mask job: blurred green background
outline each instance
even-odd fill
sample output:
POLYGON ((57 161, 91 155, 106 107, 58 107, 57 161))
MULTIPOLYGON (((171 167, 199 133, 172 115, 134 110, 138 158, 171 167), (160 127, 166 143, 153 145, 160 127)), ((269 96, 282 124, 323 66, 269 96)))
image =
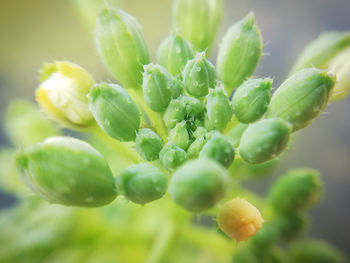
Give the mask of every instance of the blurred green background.
MULTIPOLYGON (((14 0, 8 1, 0 0, 0 118, 3 119, 4 110, 8 102, 15 98, 34 100, 34 91, 38 83, 37 70, 43 62, 55 60, 69 60, 82 66, 92 73, 96 80, 113 80, 99 60, 94 45, 93 36, 94 10, 100 1, 96 0, 14 0)), ((350 256, 350 212, 349 208, 350 196, 350 97, 342 101, 331 104, 323 115, 309 127, 298 134, 291 149, 283 157, 281 163, 271 176, 245 183, 250 187, 260 193, 264 193, 267 187, 275 177, 290 168, 307 166, 318 169, 323 175, 326 192, 321 204, 312 210, 312 221, 311 236, 325 238, 350 256)), ((257 23, 262 30, 265 46, 264 50, 266 54, 262 60, 256 72, 256 76, 269 76, 274 78, 275 89, 284 79, 300 51, 323 31, 330 30, 350 30, 350 0, 299 0, 289 1, 267 0, 226 0, 224 18, 217 42, 219 41, 228 27, 251 10, 255 12, 257 23)), ((138 18, 143 25, 146 39, 153 59, 158 44, 169 32, 171 25, 171 0, 122 0, 116 1, 108 0, 112 5, 116 4, 138 18)), ((8 206, 11 199, 0 194, 0 207, 8 206)), ((2 128, 0 130, 0 147, 8 144, 2 128)), ((214 63, 217 51, 215 48, 211 59, 214 63)))

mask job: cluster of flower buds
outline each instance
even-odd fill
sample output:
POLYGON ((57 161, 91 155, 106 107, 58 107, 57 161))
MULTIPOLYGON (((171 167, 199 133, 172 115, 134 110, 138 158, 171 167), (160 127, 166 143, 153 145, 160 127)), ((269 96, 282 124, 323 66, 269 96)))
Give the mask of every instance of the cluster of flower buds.
MULTIPOLYGON (((95 83, 88 73, 78 66, 67 62, 56 62, 43 67, 40 86, 37 91, 37 100, 46 113, 65 127, 81 130, 87 128, 100 130, 107 141, 119 141, 124 148, 119 148, 121 154, 127 156, 138 156, 130 160, 131 166, 113 177, 114 173, 100 153, 87 143, 72 138, 56 137, 22 150, 16 156, 16 163, 24 181, 34 192, 51 202, 65 205, 95 207, 105 205, 114 200, 118 194, 135 203, 144 204, 160 198, 169 190, 170 195, 177 204, 192 212, 201 212, 212 208, 224 198, 231 181, 227 171, 237 158, 249 164, 259 164, 275 159, 287 148, 292 133, 307 126, 323 112, 331 97, 336 78, 326 71, 314 68, 299 69, 271 95, 272 80, 251 77, 262 55, 262 38, 252 13, 233 25, 223 37, 219 50, 216 67, 208 60, 206 51, 213 43, 220 17, 221 1, 178 0, 175 5, 175 23, 177 30, 164 40, 158 48, 157 64, 150 62, 141 27, 134 17, 122 11, 113 9, 102 9, 97 19, 95 34, 96 45, 104 64, 120 84, 95 83), (235 88, 233 99, 229 99, 235 88)), ((319 183, 314 173, 302 171, 300 175, 286 175, 270 196, 271 205, 277 212, 298 211, 315 200, 318 195, 319 183)), ((244 199, 233 199, 222 206, 218 220, 220 228, 228 235, 238 240, 246 240, 260 229, 264 220, 257 208, 244 199)), ((326 47, 318 46, 330 52, 315 54, 301 65, 313 62, 315 57, 323 63, 327 61, 339 44, 327 40, 326 47)), ((343 62, 336 59, 334 69, 343 62)))

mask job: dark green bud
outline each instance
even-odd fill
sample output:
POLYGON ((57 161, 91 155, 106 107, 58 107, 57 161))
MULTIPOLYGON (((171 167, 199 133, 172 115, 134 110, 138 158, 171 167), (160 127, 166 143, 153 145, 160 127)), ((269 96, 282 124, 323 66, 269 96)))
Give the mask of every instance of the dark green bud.
POLYGON ((161 112, 165 111, 171 100, 173 94, 172 91, 172 79, 170 75, 166 70, 166 69, 159 65, 149 64, 144 67, 143 80, 142 86, 143 90, 144 97, 147 104, 153 111, 157 112, 161 112))
POLYGON ((243 123, 249 123, 254 122, 262 117, 266 111, 268 107, 270 100, 270 94, 272 83, 272 79, 267 78, 265 79, 249 79, 242 84, 235 92, 232 101, 232 107, 235 115, 238 120, 243 123))
POLYGON ((343 32, 331 31, 329 32, 325 32, 323 33, 306 47, 302 53, 299 56, 291 72, 293 73, 300 70, 304 68, 316 67, 317 68, 327 68, 330 61, 339 53, 346 48, 350 46, 350 32, 343 32))
POLYGON ((15 158, 17 168, 20 173, 23 180, 30 189, 34 192, 50 202, 60 204, 71 206, 75 206, 94 207, 106 205, 114 200, 117 194, 111 170, 102 155, 88 144, 82 141, 73 138, 63 137, 51 137, 42 142, 20 151, 15 158))
POLYGON ((116 182, 118 190, 129 200, 135 203, 144 204, 153 201, 162 197, 166 193, 168 181, 167 177, 161 170, 154 166, 150 164, 146 163, 140 163, 142 164, 133 165, 126 169, 117 177, 116 182))
POLYGON ((295 169, 297 170, 292 170, 282 177, 275 183, 270 192, 268 198, 270 206, 276 211, 280 213, 287 213, 298 212, 312 205, 318 201, 320 197, 322 190, 322 184, 319 173, 317 171, 310 169, 295 169))
POLYGON ((119 141, 131 141, 135 139, 137 130, 139 129, 140 123, 140 113, 135 103, 124 89, 120 85, 102 83, 94 86, 89 95, 89 104, 90 110, 100 127, 109 135, 119 141))
POLYGON ((171 142, 167 142, 169 143, 165 144, 161 151, 160 150, 159 158, 162 164, 165 168, 169 170, 173 170, 175 169, 186 161, 188 160, 188 156, 186 152, 182 149, 171 142))
POLYGON ((104 63, 108 69, 119 82, 126 88, 140 88, 142 84, 142 80, 143 64, 149 64, 149 56, 141 26, 134 17, 120 10, 110 9, 105 9, 98 15, 95 30, 95 37, 97 49, 104 63))
POLYGON ((177 170, 176 170, 171 179, 169 189, 170 195, 175 202, 188 210, 194 212, 200 212, 211 208, 220 200, 224 197, 226 191, 227 181, 228 177, 224 168, 215 162, 207 159, 200 159, 187 162, 177 170))
POLYGON ((168 129, 174 128, 177 122, 181 122, 181 121, 185 120, 186 114, 186 106, 184 102, 178 98, 178 99, 171 100, 171 101, 166 110, 164 113, 163 118, 164 122, 168 129))
POLYGON ((188 148, 190 141, 189 133, 188 133, 185 121, 178 123, 177 123, 175 127, 169 131, 169 141, 173 142, 176 145, 184 150, 185 150, 188 148))
POLYGON ((219 24, 221 20, 223 8, 223 0, 178 0, 174 2, 174 6, 173 10, 175 26, 179 29, 186 39, 187 39, 192 43, 196 50, 201 51, 206 51, 211 49, 217 33, 219 24))
POLYGON ((279 215, 275 222, 274 222, 277 229, 282 240, 288 241, 299 237, 306 232, 307 229, 309 224, 308 218, 302 214, 293 214, 279 215))
POLYGON ((343 263, 347 262, 344 255, 337 249, 329 244, 323 241, 319 240, 308 240, 296 243, 291 247, 289 252, 288 257, 289 258, 288 263, 343 263))
POLYGON ((282 119, 278 118, 274 118, 270 119, 265 119, 255 123, 249 125, 242 135, 239 150, 240 155, 246 162, 254 164, 265 162, 270 160, 274 158, 280 154, 286 147, 288 143, 290 136, 291 129, 290 124, 282 119))
POLYGON ((216 84, 216 73, 214 65, 207 60, 204 52, 200 53, 197 53, 194 59, 188 61, 182 73, 183 79, 184 84, 186 89, 189 94, 195 97, 202 97, 207 95, 209 91, 209 88, 215 88, 216 84))
POLYGON ((238 125, 237 125, 229 131, 226 135, 226 137, 234 147, 238 147, 240 143, 241 137, 244 132, 248 127, 248 124, 239 123, 238 125))
POLYGON ((137 151, 144 160, 149 161, 153 161, 158 159, 159 157, 159 153, 161 150, 163 146, 163 142, 160 136, 152 130, 147 128, 143 128, 138 131, 137 134, 135 142, 137 151))
POLYGON ((250 13, 243 19, 232 26, 227 32, 221 42, 217 59, 217 70, 219 79, 222 81, 227 91, 231 93, 233 89, 239 86, 247 78, 253 74, 262 54, 262 40, 259 29, 256 27, 253 13, 250 13))
POLYGON ((186 64, 188 60, 193 59, 194 55, 191 47, 189 43, 183 38, 179 34, 173 33, 162 42, 159 47, 157 53, 157 62, 164 67, 174 76, 180 76, 182 71, 186 64))
POLYGON ((204 136, 198 136, 193 142, 190 146, 187 151, 189 158, 192 159, 197 158, 199 154, 206 142, 206 140, 204 136))
POLYGON ((202 149, 199 155, 200 158, 207 158, 216 161, 222 165, 227 168, 231 165, 234 159, 235 153, 234 149, 231 143, 222 135, 218 133, 211 137, 211 139, 207 141, 207 142, 202 149))
POLYGON ((211 89, 208 96, 207 97, 207 102, 206 106, 207 110, 207 114, 210 126, 217 130, 221 130, 225 128, 227 124, 231 119, 232 115, 232 110, 231 108, 229 99, 225 94, 224 90, 218 88, 214 90, 212 89, 211 89))
POLYGON ((318 69, 310 68, 299 71, 284 82, 276 91, 273 95, 266 115, 268 118, 275 117, 281 118, 289 122, 293 125, 293 131, 303 128, 309 125, 315 118, 319 116, 326 107, 331 96, 333 87, 335 83, 335 77, 324 71, 318 69))

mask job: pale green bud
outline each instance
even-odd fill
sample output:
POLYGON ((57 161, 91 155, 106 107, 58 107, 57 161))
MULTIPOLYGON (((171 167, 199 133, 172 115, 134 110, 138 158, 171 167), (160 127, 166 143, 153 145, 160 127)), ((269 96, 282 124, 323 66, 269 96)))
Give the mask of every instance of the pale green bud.
POLYGON ((207 95, 209 91, 209 88, 215 88, 216 84, 216 73, 214 65, 212 64, 206 59, 205 52, 197 53, 194 59, 188 61, 182 73, 183 79, 184 84, 186 89, 189 94, 195 97, 202 97, 207 95))
POLYGON ((229 131, 226 135, 226 137, 234 147, 238 147, 240 143, 241 137, 244 132, 248 127, 248 124, 239 123, 238 125, 237 125, 229 131))
POLYGON ((177 170, 175 172, 172 176, 169 187, 169 191, 172 198, 175 202, 190 211, 195 212, 200 212, 211 208, 224 197, 226 190, 228 177, 224 168, 215 162, 207 159, 200 159, 187 162, 177 170))
POLYGON ((69 62, 59 61, 61 62, 47 63, 43 65, 40 71, 40 79, 41 83, 35 93, 38 102, 42 110, 57 122, 66 127, 80 129, 92 125, 94 122, 93 117, 89 109, 87 95, 94 83, 94 82, 90 75, 83 69, 79 66, 69 62))
POLYGON ((192 143, 189 147, 187 151, 188 155, 190 159, 193 159, 198 157, 200 152, 207 141, 204 136, 198 136, 192 143))
POLYGON ((34 145, 18 152, 15 158, 17 168, 20 173, 23 180, 30 189, 51 203, 56 203, 71 206, 76 206, 95 207, 105 205, 113 201, 117 194, 112 173, 108 165, 103 156, 88 144, 77 139, 65 137, 50 137, 43 142, 34 145))
POLYGON ((207 131, 204 127, 199 127, 201 126, 197 127, 195 131, 193 132, 193 136, 196 138, 204 136, 203 137, 206 135, 207 131))
POLYGON ((135 203, 142 204, 148 203, 155 200, 160 198, 166 193, 168 182, 167 176, 160 170, 156 167, 150 164, 146 163, 140 163, 142 164, 133 165, 126 169, 116 178, 116 182, 118 190, 129 200, 135 203))
POLYGON ((180 122, 184 120, 186 116, 186 107, 185 103, 182 100, 176 99, 171 101, 169 105, 164 113, 163 118, 165 124, 169 129, 174 128, 177 122, 180 122))
POLYGON ((171 86, 172 80, 171 76, 166 70, 166 69, 159 65, 151 64, 144 66, 143 80, 142 87, 145 101, 152 110, 156 112, 162 112, 166 109, 169 104, 172 97, 172 84, 171 86))
POLYGON ((126 88, 130 88, 134 89, 141 88, 142 80, 143 65, 150 63, 149 55, 143 35, 141 26, 134 17, 120 10, 110 9, 103 9, 98 16, 95 29, 95 37, 97 49, 104 63, 113 76, 126 88))
POLYGON ((276 212, 289 214, 290 213, 299 212, 317 202, 320 198, 322 190, 322 182, 320 178, 320 174, 316 171, 311 169, 298 169, 294 170, 290 170, 287 174, 283 176, 275 183, 270 191, 268 199, 270 205, 276 212))
POLYGON ((207 102, 206 106, 207 110, 207 114, 210 125, 211 126, 215 129, 220 130, 224 129, 229 121, 231 120, 232 115, 232 111, 229 99, 226 95, 223 89, 216 88, 215 90, 211 89, 207 97, 207 102))
POLYGON ((176 145, 184 150, 186 150, 188 147, 190 143, 190 138, 189 134, 187 130, 186 123, 187 122, 183 121, 179 123, 177 123, 175 127, 169 131, 169 141, 173 142, 176 145))
POLYGON ((327 243, 323 241, 319 240, 303 240, 305 241, 295 243, 292 245, 290 250, 288 254, 288 263, 343 263, 347 262, 346 258, 338 249, 327 243))
POLYGON ((227 32, 221 42, 217 59, 217 70, 219 79, 222 81, 226 89, 230 93, 235 88, 239 86, 244 80, 252 75, 256 68, 262 54, 262 40, 259 29, 256 27, 253 13, 249 13, 246 17, 232 26, 227 32))
POLYGON ((199 155, 200 158, 206 158, 211 159, 219 163, 223 166, 227 168, 231 165, 234 159, 235 153, 234 149, 232 145, 224 136, 219 133, 213 135, 207 142, 202 149, 199 155))
POLYGON ((167 142, 169 143, 165 144, 161 151, 160 150, 159 158, 162 164, 165 168, 169 170, 173 170, 175 169, 186 161, 188 160, 188 156, 186 152, 181 148, 177 146, 173 143, 171 142, 167 142))
POLYGON ((37 142, 39 142, 50 136, 59 135, 59 131, 55 124, 48 120, 42 112, 40 112, 36 105, 31 102, 22 100, 13 100, 7 107, 5 112, 4 121, 4 125, 5 131, 7 136, 14 145, 27 146, 37 142))
POLYGON ((332 100, 340 100, 346 98, 350 91, 350 48, 347 48, 341 52, 331 61, 328 69, 330 73, 334 74, 337 78, 337 82, 335 84, 331 99, 332 100))
POLYGON ((249 79, 239 86, 235 92, 232 101, 232 107, 235 115, 238 120, 243 123, 250 123, 255 121, 261 118, 266 111, 268 107, 270 100, 270 93, 272 85, 272 79, 268 78, 264 79, 249 79))
POLYGON ((265 119, 255 123, 249 125, 242 135, 239 148, 239 153, 243 160, 249 163, 255 164, 265 162, 270 160, 278 156, 286 147, 288 143, 290 137, 291 129, 291 125, 282 119, 278 118, 273 118, 269 119, 265 119))
POLYGON ((89 95, 90 109, 100 127, 109 135, 115 139, 121 141, 131 141, 135 139, 137 130, 139 129, 140 123, 140 113, 135 103, 128 94, 120 85, 102 83, 101 84, 95 85, 89 95))
POLYGON ((279 87, 273 95, 266 115, 267 118, 278 117, 290 122, 293 126, 293 131, 303 128, 309 125, 315 118, 319 116, 326 107, 331 96, 333 87, 335 83, 335 77, 327 72, 317 69, 310 68, 308 69, 304 69, 294 74, 279 87))
POLYGON ((160 136, 152 130, 147 128, 143 128, 138 131, 137 134, 135 142, 137 152, 139 153, 144 160, 149 161, 153 161, 158 159, 159 157, 159 153, 161 150, 163 146, 163 142, 160 136))
POLYGON ((159 47, 157 53, 157 62, 164 67, 174 76, 178 76, 180 75, 188 60, 192 59, 194 56, 192 49, 189 43, 178 34, 177 33, 173 33, 162 42, 159 47))
POLYGON ((177 0, 174 2, 173 11, 174 21, 175 27, 179 28, 184 37, 191 42, 196 50, 209 52, 214 42, 222 16, 223 8, 223 0, 177 0))
POLYGON ((331 60, 340 52, 346 48, 350 46, 350 32, 343 32, 331 31, 322 33, 319 37, 309 44, 299 56, 291 72, 294 73, 304 68, 314 67, 319 68, 326 68, 331 60))

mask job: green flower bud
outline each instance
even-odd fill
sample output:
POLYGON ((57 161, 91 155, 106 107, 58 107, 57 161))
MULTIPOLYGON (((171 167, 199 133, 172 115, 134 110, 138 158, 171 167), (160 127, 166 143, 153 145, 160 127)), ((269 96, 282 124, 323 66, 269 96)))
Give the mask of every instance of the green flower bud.
POLYGON ((116 182, 118 190, 125 195, 126 198, 134 203, 143 204, 153 201, 162 197, 166 193, 168 181, 167 176, 160 170, 156 167, 147 163, 140 163, 142 164, 133 165, 126 169, 117 177, 116 182))
POLYGON ((222 81, 226 89, 230 93, 235 88, 239 86, 246 78, 252 75, 259 61, 262 54, 262 40, 259 29, 256 27, 253 13, 250 13, 243 19, 232 26, 225 35, 220 46, 217 61, 217 70, 219 79, 222 81))
POLYGON ((296 243, 291 247, 288 255, 288 259, 289 259, 288 263, 343 263, 347 262, 344 256, 339 250, 327 243, 323 241, 319 240, 308 240, 296 243))
POLYGON ((90 75, 82 68, 72 63, 63 61, 61 62, 48 63, 43 65, 40 71, 40 79, 41 83, 36 91, 36 98, 42 110, 46 113, 53 119, 65 127, 81 129, 94 123, 92 113, 89 111, 87 95, 94 82, 90 75))
POLYGON ((165 144, 161 151, 160 150, 159 158, 162 164, 165 168, 169 170, 173 170, 175 169, 186 161, 188 160, 188 156, 186 152, 182 149, 171 142, 167 142, 169 143, 165 144))
POLYGON ((331 100, 339 100, 343 99, 349 94, 350 90, 350 48, 348 48, 338 54, 330 63, 329 68, 329 72, 337 76, 337 81, 334 87, 334 89, 332 95, 331 100))
POLYGON ((293 131, 303 128, 309 125, 315 118, 319 116, 326 107, 330 98, 335 81, 335 77, 321 70, 310 68, 299 71, 284 82, 276 91, 273 95, 266 115, 269 118, 274 117, 278 117, 290 122, 293 126, 293 131))
POLYGON ((209 88, 215 88, 216 84, 216 73, 214 65, 212 64, 206 59, 205 52, 197 53, 194 59, 188 61, 182 73, 183 79, 184 84, 186 89, 189 94, 195 97, 202 97, 207 95, 209 91, 209 88))
POLYGON ((152 110, 158 112, 162 112, 166 109, 169 104, 172 97, 172 86, 171 84, 172 80, 170 74, 166 70, 166 69, 159 65, 149 64, 144 67, 143 80, 142 86, 143 90, 144 97, 147 104, 152 110))
POLYGON ((71 206, 75 206, 94 207, 106 205, 114 200, 117 194, 112 173, 108 165, 103 156, 88 144, 82 141, 73 138, 63 137, 50 137, 43 142, 36 144, 17 153, 15 159, 17 168, 21 175, 23 180, 31 190, 51 203, 56 203, 71 206))
POLYGON ((50 136, 58 135, 60 133, 57 126, 47 119, 43 113, 39 111, 35 104, 31 102, 23 100, 14 100, 7 106, 4 118, 4 125, 5 131, 7 136, 14 145, 27 146, 37 142, 39 142, 50 136))
POLYGON ((309 44, 299 56, 291 72, 294 73, 304 68, 314 67, 319 68, 326 68, 331 60, 341 51, 350 46, 350 32, 343 32, 331 31, 322 33, 319 37, 309 44))
POLYGON ((305 233, 308 227, 308 222, 309 224, 308 218, 302 214, 288 214, 284 215, 279 215, 275 223, 281 239, 286 240, 286 241, 294 239, 300 236, 305 233))
POLYGON ((218 133, 213 136, 207 142, 202 149, 199 155, 200 158, 207 158, 216 161, 222 165, 227 168, 231 165, 234 159, 235 153, 234 149, 230 142, 222 135, 218 133))
POLYGON ((173 78, 171 82, 170 81, 170 86, 172 95, 172 99, 176 99, 177 98, 181 95, 182 95, 184 90, 184 86, 182 82, 179 78, 173 78))
POLYGON ((169 189, 170 195, 175 202, 188 210, 194 212, 200 212, 208 209, 212 207, 220 200, 224 197, 226 191, 227 181, 228 177, 225 170, 220 165, 213 161, 205 159, 200 159, 187 162, 177 170, 176 170, 171 179, 169 189))
POLYGON ((265 254, 267 250, 271 249, 276 243, 279 239, 279 233, 277 229, 274 221, 266 221, 262 226, 260 230, 253 236, 249 239, 248 247, 252 249, 251 250, 258 253, 259 254, 265 254))
POLYGON ((136 105, 126 91, 121 86, 114 84, 101 83, 95 86, 90 93, 89 96, 90 109, 100 127, 109 135, 119 141, 131 141, 135 139, 137 130, 139 129, 140 123, 140 114, 136 105))
POLYGON ((169 141, 173 142, 176 145, 184 150, 185 150, 188 148, 190 141, 189 133, 188 133, 185 121, 178 123, 177 123, 175 127, 169 131, 169 141))
POLYGON ((317 171, 310 169, 295 169, 297 170, 292 170, 282 177, 275 183, 270 192, 268 198, 270 206, 276 211, 280 213, 285 213, 289 214, 293 212, 298 212, 310 206, 318 201, 320 197, 322 190, 322 184, 319 173, 317 171))
POLYGON ((240 143, 241 137, 244 132, 248 127, 248 124, 239 123, 238 125, 237 125, 229 131, 226 135, 226 137, 229 141, 234 147, 238 147, 240 143))
POLYGON ((186 116, 186 106, 184 102, 178 98, 179 99, 172 99, 165 112, 164 113, 163 118, 164 122, 168 129, 174 128, 177 122, 180 122, 184 120, 186 116))
POLYGON ((264 221, 258 209, 250 203, 242 198, 236 198, 227 202, 222 206, 220 210, 217 218, 220 229, 227 235, 232 238, 234 238, 238 241, 245 241, 256 233, 261 227, 264 221))
POLYGON ((180 75, 188 60, 193 59, 194 55, 191 47, 189 43, 178 34, 173 33, 162 42, 159 47, 157 53, 157 62, 164 67, 174 76, 178 76, 180 75))
POLYGON ((196 98, 187 96, 182 96, 178 98, 180 99, 179 100, 183 101, 183 104, 184 102, 186 108, 186 112, 187 118, 195 117, 199 115, 204 112, 205 107, 204 106, 200 100, 196 98))
POLYGON ((120 10, 110 9, 103 9, 97 17, 95 32, 95 37, 97 49, 104 63, 112 75, 126 88, 141 88, 142 82, 143 65, 149 63, 149 55, 143 35, 141 26, 134 17, 120 10))
POLYGON ((207 98, 207 105, 206 103, 207 112, 209 123, 209 125, 215 129, 220 130, 224 129, 230 120, 232 116, 232 110, 230 104, 229 98, 225 95, 224 90, 219 88, 214 90, 210 90, 210 92, 207 98))
POLYGON ((163 146, 163 142, 160 136, 152 130, 147 128, 143 128, 138 131, 135 142, 137 151, 144 160, 149 161, 153 161, 158 159, 159 157, 159 153, 161 150, 163 146))
POLYGON ((196 138, 200 137, 204 137, 207 133, 207 130, 203 127, 198 126, 194 132, 193 131, 193 136, 196 138))
POLYGON ((174 22, 176 27, 180 30, 184 37, 191 42, 196 50, 209 52, 214 42, 222 16, 223 2, 222 0, 178 0, 174 2, 173 10, 174 22))
POLYGON ((246 162, 254 164, 265 162, 270 160, 274 158, 283 151, 286 147, 288 143, 290 135, 291 129, 290 124, 279 118, 273 118, 271 119, 265 119, 255 123, 249 125, 242 135, 239 150, 240 155, 246 162))
POLYGON ((232 107, 235 115, 238 120, 243 123, 250 123, 255 121, 261 118, 266 111, 268 107, 270 100, 270 94, 272 83, 272 79, 267 78, 265 79, 249 79, 240 86, 238 88, 234 94, 232 101, 232 107))
POLYGON ((192 159, 197 158, 199 154, 203 147, 206 143, 207 142, 204 136, 198 136, 193 142, 190 146, 187 151, 189 158, 192 159))

